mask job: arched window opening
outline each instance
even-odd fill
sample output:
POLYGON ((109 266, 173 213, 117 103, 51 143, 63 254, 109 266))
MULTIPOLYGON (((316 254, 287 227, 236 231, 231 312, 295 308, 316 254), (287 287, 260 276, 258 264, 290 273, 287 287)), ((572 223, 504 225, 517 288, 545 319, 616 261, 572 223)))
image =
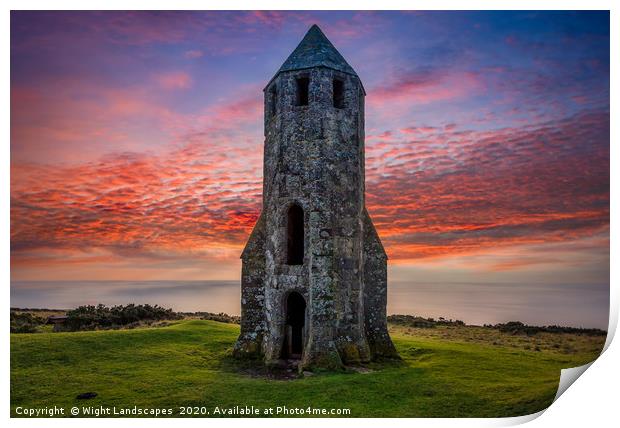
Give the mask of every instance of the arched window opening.
POLYGON ((309 78, 307 77, 296 78, 297 87, 296 106, 307 106, 309 98, 309 78))
POLYGON ((300 293, 293 291, 287 297, 285 309, 286 313, 285 324, 285 334, 283 343, 282 354, 283 358, 300 359, 302 354, 305 339, 304 337, 305 315, 306 303, 304 298, 300 293))
POLYGON ((340 109, 344 108, 344 81, 337 79, 333 79, 333 107, 340 109))
POLYGON ((287 214, 287 265, 299 265, 303 264, 304 252, 304 215, 303 210, 300 206, 295 204, 290 207, 287 214))

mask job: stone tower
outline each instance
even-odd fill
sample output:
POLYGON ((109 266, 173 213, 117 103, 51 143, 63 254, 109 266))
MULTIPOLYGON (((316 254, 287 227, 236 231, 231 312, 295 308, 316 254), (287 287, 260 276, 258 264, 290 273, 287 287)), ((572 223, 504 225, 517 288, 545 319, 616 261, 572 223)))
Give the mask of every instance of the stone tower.
POLYGON ((358 75, 315 24, 265 87, 263 209, 241 256, 242 270, 241 332, 234 349, 235 356, 261 358, 269 364, 283 358, 301 360, 300 368, 315 367, 334 368, 376 359, 398 357, 388 333, 386 317, 387 283, 387 256, 365 207, 364 146, 364 89, 358 75))

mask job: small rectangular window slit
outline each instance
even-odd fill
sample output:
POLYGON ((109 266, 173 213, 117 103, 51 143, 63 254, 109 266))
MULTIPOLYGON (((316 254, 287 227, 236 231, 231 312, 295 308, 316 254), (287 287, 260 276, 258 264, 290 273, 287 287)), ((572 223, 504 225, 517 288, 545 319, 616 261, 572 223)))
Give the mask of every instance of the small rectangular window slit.
POLYGON ((296 106, 304 106, 308 105, 309 93, 309 78, 307 77, 296 78, 297 86, 297 91, 296 106))
POLYGON ((333 107, 340 109, 344 108, 344 81, 337 79, 333 79, 333 107))

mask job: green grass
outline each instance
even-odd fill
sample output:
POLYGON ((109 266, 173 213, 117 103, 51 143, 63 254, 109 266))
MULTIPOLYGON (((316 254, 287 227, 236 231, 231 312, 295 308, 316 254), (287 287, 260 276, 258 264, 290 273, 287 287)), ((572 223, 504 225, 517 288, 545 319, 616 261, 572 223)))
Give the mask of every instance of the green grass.
POLYGON ((160 407, 176 410, 177 406, 204 406, 211 412, 215 407, 252 406, 262 408, 281 406, 305 408, 350 408, 352 417, 498 417, 524 415, 542 410, 550 404, 556 392, 561 369, 581 365, 594 359, 602 347, 604 337, 595 340, 575 335, 552 335, 572 344, 569 348, 555 344, 550 338, 536 337, 524 345, 523 338, 486 341, 474 327, 434 329, 432 333, 392 326, 392 337, 403 359, 403 364, 371 365, 371 373, 326 373, 294 380, 271 380, 243 375, 230 353, 238 332, 238 325, 198 320, 183 320, 166 327, 125 330, 66 333, 11 334, 11 414, 16 417, 15 408, 57 406, 68 409, 73 406, 160 407), (77 393, 95 391, 99 396, 90 400, 75 400, 77 393))

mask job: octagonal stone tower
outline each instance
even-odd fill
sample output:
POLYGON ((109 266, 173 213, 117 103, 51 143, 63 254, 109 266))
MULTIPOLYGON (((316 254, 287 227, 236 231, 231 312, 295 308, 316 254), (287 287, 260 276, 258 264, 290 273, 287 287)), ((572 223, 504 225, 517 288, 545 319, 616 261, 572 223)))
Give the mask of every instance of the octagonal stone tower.
POLYGON ((241 332, 234 349, 234 356, 261 358, 268 364, 284 359, 301 359, 300 368, 322 367, 331 368, 377 359, 398 357, 388 333, 386 317, 387 285, 387 257, 365 206, 364 149, 364 89, 358 75, 315 24, 265 88, 263 209, 242 254, 241 332))

